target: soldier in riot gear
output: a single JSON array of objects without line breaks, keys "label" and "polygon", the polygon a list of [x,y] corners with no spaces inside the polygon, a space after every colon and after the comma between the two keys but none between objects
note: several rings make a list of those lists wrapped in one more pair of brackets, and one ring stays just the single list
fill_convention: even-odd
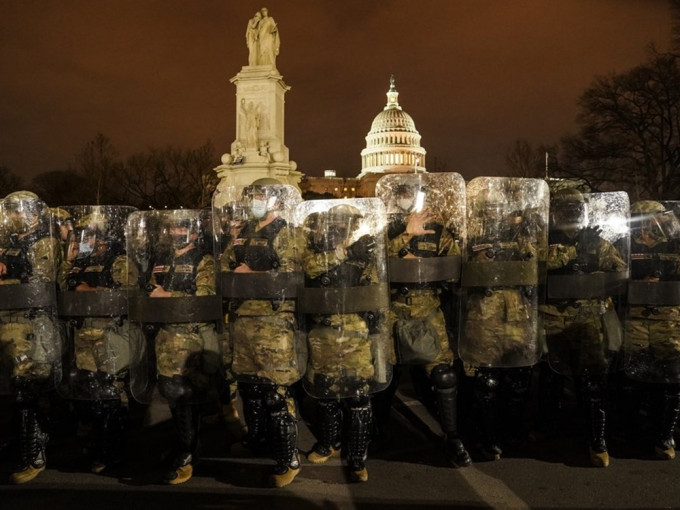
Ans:
[{"label": "soldier in riot gear", "polygon": [[248,207],[250,216],[223,251],[220,260],[223,296],[227,309],[229,333],[231,340],[231,371],[237,379],[238,391],[242,401],[247,431],[243,444],[257,454],[270,453],[277,462],[268,482],[275,487],[282,487],[291,483],[300,471],[300,462],[297,449],[297,412],[290,386],[301,378],[301,368],[298,364],[296,349],[297,328],[295,292],[300,274],[297,233],[289,222],[280,215],[289,207],[293,207],[300,200],[298,191],[273,179],[264,178],[256,181],[242,190],[242,203]]},{"label": "soldier in riot gear", "polygon": [[[604,238],[599,227],[589,226],[587,197],[576,189],[563,189],[555,192],[551,198],[549,246],[547,261],[547,302],[542,308],[550,366],[559,373],[572,375],[589,430],[589,454],[591,465],[598,467],[608,467],[609,459],[606,441],[607,373],[615,358],[621,342],[620,326],[612,296],[616,295],[615,286],[625,282],[627,275],[627,261],[611,243]],[[618,205],[627,216],[628,200],[624,193],[608,194],[617,200],[605,208],[609,214],[615,214]]]},{"label": "soldier in riot gear", "polygon": [[673,209],[677,202],[662,203],[650,200],[634,202],[631,207],[631,277],[628,288],[628,304],[624,347],[626,376],[636,390],[633,395],[627,395],[630,404],[628,408],[632,415],[624,418],[636,422],[632,417],[639,414],[638,408],[644,393],[648,394],[652,403],[651,416],[653,422],[654,452],[657,458],[667,460],[675,459],[675,445],[673,437],[680,413],[680,226]]},{"label": "soldier in riot gear", "polygon": [[479,178],[468,185],[468,252],[462,275],[463,294],[460,354],[473,378],[473,389],[478,405],[482,453],[488,460],[500,460],[502,453],[501,444],[522,444],[525,435],[524,416],[529,395],[532,367],[538,360],[537,305],[538,301],[539,263],[544,257],[547,240],[547,189],[542,181],[533,179]]},{"label": "soldier in riot gear", "polygon": [[[339,455],[341,448],[345,449],[351,481],[364,482],[368,480],[366,461],[371,430],[372,414],[370,394],[374,391],[383,369],[375,359],[374,335],[379,334],[385,313],[376,294],[368,299],[360,293],[363,289],[380,290],[379,259],[375,254],[377,240],[374,234],[366,233],[357,238],[355,234],[361,226],[363,215],[357,206],[346,203],[339,203],[326,209],[312,212],[305,217],[306,249],[303,256],[305,287],[302,298],[306,319],[307,340],[309,348],[309,361],[303,384],[308,393],[316,399],[317,420],[316,429],[317,441],[307,457],[310,462],[317,464]],[[384,287],[383,306],[386,307],[386,286]],[[313,205],[321,207],[326,200]],[[388,381],[383,377],[382,384]]]},{"label": "soldier in riot gear", "polygon": [[[435,176],[387,176],[380,180],[376,192],[386,203],[391,212],[387,230],[388,238],[389,272],[391,292],[391,318],[397,363],[425,373],[415,375],[425,380],[434,392],[435,411],[444,432],[444,451],[454,466],[468,466],[472,461],[458,433],[458,375],[454,367],[454,354],[442,307],[442,296],[452,291],[450,285],[459,280],[461,247],[459,239],[453,235],[463,235],[465,186],[462,177],[457,174],[439,174]],[[385,407],[381,400],[387,397],[389,403],[396,387],[396,375],[386,395],[377,394],[376,405]],[[432,209],[436,202],[440,210]],[[449,197],[444,191],[453,193]]]},{"label": "soldier in riot gear", "polygon": [[61,374],[60,361],[60,340],[56,322],[56,277],[61,258],[60,243],[51,233],[52,221],[47,206],[32,192],[18,191],[9,194],[0,204],[8,235],[0,249],[0,374],[0,382],[9,382],[14,397],[21,457],[18,470],[11,475],[11,482],[17,484],[29,482],[45,469],[46,461],[45,452],[48,435],[44,428],[44,417],[41,411],[41,399],[59,380]]},{"label": "soldier in riot gear", "polygon": [[[210,376],[217,368],[218,341],[216,327],[220,315],[218,298],[215,291],[215,258],[207,250],[204,235],[204,223],[199,210],[174,210],[155,213],[133,213],[127,226],[157,224],[160,231],[158,242],[149,251],[150,260],[139,266],[147,265],[152,273],[148,283],[142,285],[149,296],[140,296],[139,302],[131,302],[130,318],[145,323],[145,327],[151,330],[149,337],[153,345],[159,393],[167,402],[170,408],[178,440],[170,466],[163,479],[164,483],[172,485],[184,483],[192,477],[198,451],[201,408],[209,383]],[[133,232],[126,232],[128,243],[136,237]]]},{"label": "soldier in riot gear", "polygon": [[127,319],[127,289],[138,282],[137,267],[129,262],[125,252],[124,221],[133,208],[125,207],[84,206],[75,210],[71,216],[76,220],[74,234],[66,251],[67,255],[62,268],[62,290],[59,294],[59,314],[66,322],[69,343],[68,347],[72,352],[68,376],[62,391],[65,397],[74,400],[81,421],[92,421],[93,431],[92,472],[98,473],[122,460],[126,436],[128,399],[126,389],[130,357],[130,335],[139,331],[131,331]]}]

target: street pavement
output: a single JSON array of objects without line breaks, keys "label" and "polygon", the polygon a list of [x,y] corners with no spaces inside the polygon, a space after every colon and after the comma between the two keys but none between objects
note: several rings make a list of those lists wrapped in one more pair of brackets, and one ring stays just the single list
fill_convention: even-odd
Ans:
[{"label": "street pavement", "polygon": [[[267,488],[265,481],[273,463],[267,458],[251,458],[233,438],[225,424],[213,416],[207,416],[202,427],[202,456],[193,478],[181,486],[166,486],[159,483],[164,467],[162,456],[172,444],[173,433],[167,410],[161,403],[148,406],[135,405],[131,412],[136,430],[131,438],[127,462],[104,474],[90,474],[83,450],[83,439],[76,436],[74,424],[64,409],[52,419],[53,437],[48,448],[48,468],[35,480],[23,486],[7,485],[15,448],[5,419],[0,421],[5,442],[0,452],[0,510],[77,509],[261,509],[329,510],[344,509],[542,508],[680,508],[680,461],[659,461],[652,459],[648,447],[615,440],[610,440],[611,466],[605,469],[591,468],[588,463],[585,446],[576,421],[565,419],[557,437],[529,441],[521,447],[505,450],[502,460],[495,462],[484,461],[470,438],[466,443],[473,456],[473,466],[462,469],[452,468],[443,454],[439,427],[428,411],[416,400],[407,379],[400,384],[390,421],[380,444],[373,444],[368,462],[369,482],[362,484],[350,483],[340,460],[334,459],[323,465],[313,465],[303,460],[302,471],[291,485],[282,489]],[[301,418],[299,446],[304,453],[312,447],[314,439],[305,421]],[[574,409],[567,406],[565,411],[572,417]],[[466,436],[474,433],[474,426],[466,430]]]}]

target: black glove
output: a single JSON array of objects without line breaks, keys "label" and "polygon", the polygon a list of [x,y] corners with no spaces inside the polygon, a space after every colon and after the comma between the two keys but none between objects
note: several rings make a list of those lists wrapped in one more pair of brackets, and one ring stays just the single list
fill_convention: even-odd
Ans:
[{"label": "black glove", "polygon": [[601,228],[594,226],[585,227],[579,231],[576,237],[577,249],[578,253],[592,253],[598,249],[601,239],[600,235],[601,233]]},{"label": "black glove", "polygon": [[347,255],[349,259],[364,261],[368,260],[375,249],[376,245],[374,237],[368,234],[367,233],[347,248]]}]

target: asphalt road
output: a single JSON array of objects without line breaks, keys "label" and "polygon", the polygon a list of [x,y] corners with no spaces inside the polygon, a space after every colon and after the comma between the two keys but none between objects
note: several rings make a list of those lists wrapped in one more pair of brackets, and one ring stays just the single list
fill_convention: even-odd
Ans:
[{"label": "asphalt road", "polygon": [[[680,461],[659,461],[652,459],[648,446],[610,439],[611,466],[605,469],[590,468],[579,427],[569,419],[565,420],[557,437],[528,443],[516,449],[506,449],[503,459],[497,462],[483,461],[471,440],[466,443],[473,456],[473,466],[463,469],[451,468],[441,450],[440,429],[427,411],[413,396],[410,386],[402,382],[383,443],[373,446],[368,462],[370,480],[364,484],[349,483],[340,460],[334,459],[323,465],[312,465],[304,461],[301,473],[291,485],[282,489],[266,488],[265,480],[272,464],[268,459],[252,458],[236,444],[223,423],[209,416],[204,421],[202,431],[202,459],[192,479],[180,486],[164,486],[159,483],[163,470],[162,456],[172,441],[172,428],[164,405],[135,406],[136,432],[130,440],[128,462],[103,475],[90,474],[82,450],[84,441],[76,436],[72,421],[65,413],[53,419],[53,437],[48,448],[48,469],[30,483],[19,487],[7,484],[14,453],[5,413],[2,430],[5,443],[0,451],[0,509],[168,509],[293,509],[300,510],[437,508],[680,508]],[[315,441],[305,423],[301,420],[299,447],[307,452]]]}]

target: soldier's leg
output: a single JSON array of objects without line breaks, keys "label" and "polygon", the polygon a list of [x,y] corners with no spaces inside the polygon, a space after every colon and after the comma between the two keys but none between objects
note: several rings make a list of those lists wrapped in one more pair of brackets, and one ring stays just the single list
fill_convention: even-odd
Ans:
[{"label": "soldier's leg", "polygon": [[265,391],[265,403],[269,418],[269,431],[270,441],[276,466],[270,480],[271,485],[275,487],[282,487],[291,483],[300,471],[300,463],[297,450],[297,424],[295,416],[294,401],[290,395],[287,387],[269,385]]},{"label": "soldier's leg", "polygon": [[663,385],[660,401],[656,413],[655,456],[660,459],[667,460],[671,460],[675,458],[675,443],[673,438],[680,416],[680,384],[673,384]]},{"label": "soldier's leg", "polygon": [[478,368],[475,373],[474,390],[476,398],[479,404],[481,432],[482,436],[482,453],[487,460],[500,460],[502,453],[499,442],[498,433],[500,375],[497,369],[489,368]]},{"label": "soldier's leg", "polygon": [[348,399],[347,403],[349,415],[349,427],[346,440],[347,456],[347,461],[350,472],[350,480],[357,482],[364,482],[368,480],[368,473],[365,464],[367,456],[370,437],[372,418],[372,413],[370,397],[363,395]]},{"label": "soldier's leg", "polygon": [[310,462],[317,464],[326,462],[329,459],[340,455],[341,443],[341,433],[343,421],[342,407],[340,401],[336,399],[319,399],[316,404],[317,416],[317,441],[310,452],[307,457]]},{"label": "soldier's leg", "polygon": [[458,378],[453,366],[446,364],[440,364],[433,368],[430,375],[436,398],[438,416],[445,437],[445,452],[450,461],[456,466],[463,467],[471,464],[471,459],[463,444],[458,432]]},{"label": "soldier's leg", "polygon": [[183,483],[189,480],[193,474],[193,465],[195,464],[198,447],[200,411],[195,392],[188,380],[180,376],[167,377],[159,375],[159,391],[169,404],[178,440],[177,449],[169,470],[164,476],[163,483],[174,485]]},{"label": "soldier's leg", "polygon": [[585,369],[579,378],[580,392],[582,396],[586,423],[588,427],[589,451],[591,464],[596,467],[607,467],[609,464],[609,457],[606,442],[606,409],[607,401],[606,397],[607,391],[606,383],[607,379],[606,375],[598,372]]},{"label": "soldier's leg", "polygon": [[264,385],[239,381],[238,384],[238,390],[242,403],[247,432],[241,443],[255,455],[263,455],[268,451],[267,440],[267,411],[265,406],[264,393]]},{"label": "soldier's leg", "polygon": [[505,438],[509,444],[517,446],[524,444],[527,433],[525,424],[526,420],[526,410],[530,396],[530,391],[532,376],[532,367],[517,367],[505,369],[504,380],[502,388],[504,407],[504,424]]},{"label": "soldier's leg", "polygon": [[123,460],[127,429],[127,408],[119,397],[118,399],[96,400],[92,402],[94,444],[93,461],[90,470],[94,473],[100,473],[108,467],[117,465]]},{"label": "soldier's leg", "polygon": [[546,361],[539,363],[538,388],[538,417],[536,425],[536,432],[541,436],[551,436],[555,434],[560,411],[562,407],[564,391],[565,376],[554,371]]},{"label": "soldier's leg", "polygon": [[393,366],[392,378],[390,383],[386,388],[371,395],[371,400],[373,412],[372,441],[381,441],[384,437],[384,431],[389,419],[391,412],[393,399],[397,389],[401,373],[401,367],[397,365]]},{"label": "soldier's leg", "polygon": [[18,433],[20,452],[20,460],[18,468],[10,477],[10,481],[15,484],[22,484],[32,480],[46,468],[46,446],[48,439],[48,434],[42,429],[42,414],[39,407],[39,391],[31,381],[23,377],[14,377],[13,382],[15,397],[15,406],[17,414]]}]

